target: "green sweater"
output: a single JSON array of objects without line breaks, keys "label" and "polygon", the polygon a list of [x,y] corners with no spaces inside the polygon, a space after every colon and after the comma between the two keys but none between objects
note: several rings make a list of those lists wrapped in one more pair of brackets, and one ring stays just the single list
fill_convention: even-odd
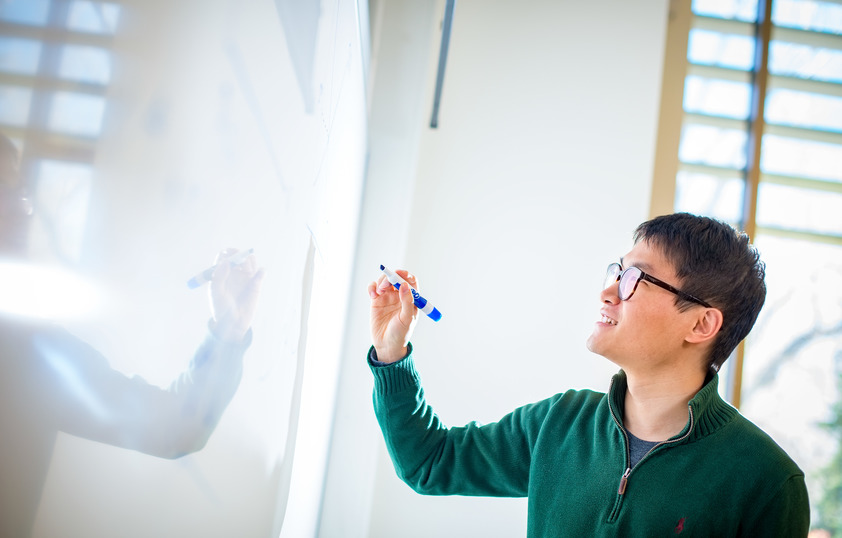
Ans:
[{"label": "green sweater", "polygon": [[689,403],[689,421],[681,433],[651,450],[634,468],[628,471],[628,441],[622,422],[627,380],[622,370],[614,377],[608,394],[585,390],[570,390],[539,402],[518,408],[495,423],[448,428],[426,402],[412,356],[387,366],[376,366],[373,348],[368,355],[375,380],[373,400],[376,414],[398,476],[420,494],[528,497],[527,537],[598,536],[691,536],[804,537],[809,529],[809,508],[803,472],[772,439],[720,398],[717,391],[718,377],[713,377]]}]

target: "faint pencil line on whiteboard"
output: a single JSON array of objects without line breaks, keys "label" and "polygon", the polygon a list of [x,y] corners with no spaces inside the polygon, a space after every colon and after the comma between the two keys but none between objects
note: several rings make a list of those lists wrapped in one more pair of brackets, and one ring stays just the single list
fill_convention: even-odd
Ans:
[{"label": "faint pencil line on whiteboard", "polygon": [[239,50],[234,42],[228,41],[225,46],[225,53],[234,72],[236,80],[260,133],[282,191],[287,192],[287,188],[278,158],[274,150],[269,130],[264,119],[258,99]]},{"label": "faint pencil line on whiteboard", "polygon": [[331,81],[328,100],[328,118],[322,118],[322,122],[325,129],[326,139],[318,168],[313,181],[314,186],[318,182],[329,151],[332,133],[336,117],[342,97],[347,74],[350,69],[352,55],[350,49],[352,44],[349,40],[346,47],[342,48],[348,50],[347,58],[342,69],[343,73],[334,99],[334,84],[336,68],[336,60],[338,44],[338,29],[334,33],[334,42],[331,60]]}]

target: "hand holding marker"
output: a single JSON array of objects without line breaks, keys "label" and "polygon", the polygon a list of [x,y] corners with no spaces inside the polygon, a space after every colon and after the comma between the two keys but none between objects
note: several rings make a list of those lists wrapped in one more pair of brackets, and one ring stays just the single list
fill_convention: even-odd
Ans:
[{"label": "hand holding marker", "polygon": [[434,321],[439,321],[441,318],[441,314],[436,308],[429,304],[427,300],[423,297],[402,278],[394,272],[382,265],[380,267],[386,276],[388,281],[397,289],[400,289],[400,285],[405,285],[409,288],[412,295],[414,304],[418,308]]},{"label": "hand holding marker", "polygon": [[[192,289],[198,288],[203,284],[212,280],[212,276],[217,266],[216,264],[193,276],[187,283],[188,287]],[[228,261],[231,266],[237,265],[245,262],[249,255],[253,253],[254,249],[252,248],[234,254]]]}]

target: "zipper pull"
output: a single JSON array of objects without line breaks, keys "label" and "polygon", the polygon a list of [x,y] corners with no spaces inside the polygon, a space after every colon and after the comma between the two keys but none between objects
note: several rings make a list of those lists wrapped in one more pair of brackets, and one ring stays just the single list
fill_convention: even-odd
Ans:
[{"label": "zipper pull", "polygon": [[628,478],[631,472],[631,468],[627,468],[621,478],[621,479],[618,491],[618,495],[623,495],[625,492],[627,486]]}]

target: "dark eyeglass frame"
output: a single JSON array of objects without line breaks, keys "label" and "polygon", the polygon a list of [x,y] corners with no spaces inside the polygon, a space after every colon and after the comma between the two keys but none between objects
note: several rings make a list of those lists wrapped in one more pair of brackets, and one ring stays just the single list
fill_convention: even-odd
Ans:
[{"label": "dark eyeglass frame", "polygon": [[[714,308],[709,303],[676,288],[659,279],[648,274],[637,267],[631,266],[625,269],[623,269],[621,264],[615,262],[609,265],[606,270],[606,276],[604,286],[605,289],[617,282],[620,282],[623,277],[628,274],[634,274],[627,272],[633,269],[639,273],[630,292],[627,297],[620,296],[622,285],[618,289],[618,297],[624,301],[630,299],[636,290],[640,281],[645,280],[675,294],[688,301],[693,302],[708,308]],[[616,274],[616,277],[612,279],[612,273]]]}]

